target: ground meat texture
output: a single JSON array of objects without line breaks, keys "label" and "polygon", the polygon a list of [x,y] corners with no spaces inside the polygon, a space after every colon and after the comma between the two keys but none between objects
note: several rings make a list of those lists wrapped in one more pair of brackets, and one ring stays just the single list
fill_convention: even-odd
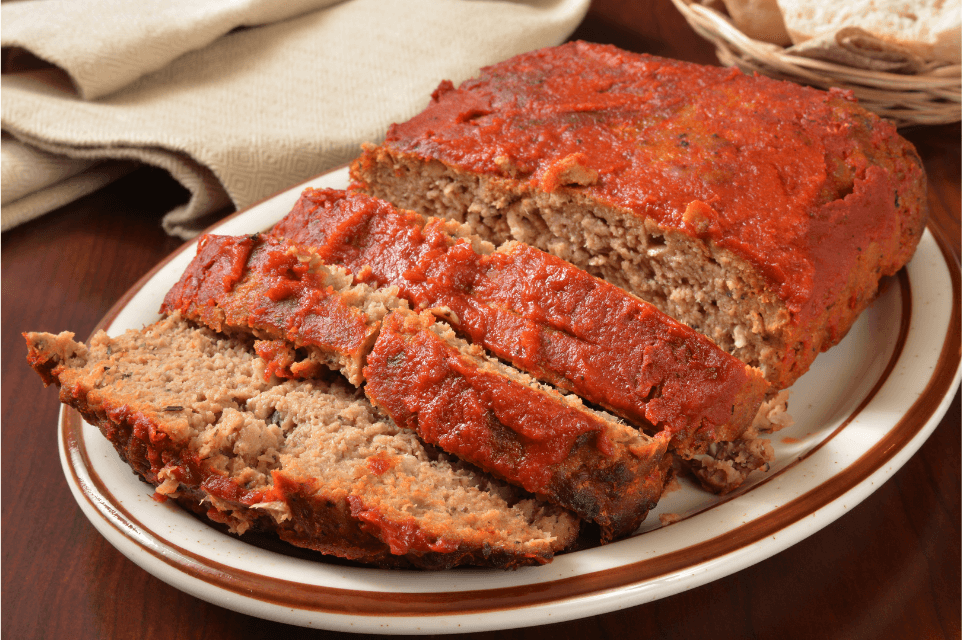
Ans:
[{"label": "ground meat texture", "polygon": [[138,475],[155,486],[158,498],[171,497],[240,533],[252,529],[269,531],[294,544],[352,560],[382,566],[410,566],[437,569],[466,564],[505,567],[544,563],[574,542],[579,522],[570,512],[541,501],[422,444],[413,431],[398,426],[339,378],[285,381],[265,374],[265,363],[255,355],[251,338],[227,337],[185,322],[177,312],[154,325],[113,338],[99,332],[88,347],[74,341],[72,334],[25,333],[30,363],[46,382],[59,385],[61,401],[77,409],[106,436]]}]

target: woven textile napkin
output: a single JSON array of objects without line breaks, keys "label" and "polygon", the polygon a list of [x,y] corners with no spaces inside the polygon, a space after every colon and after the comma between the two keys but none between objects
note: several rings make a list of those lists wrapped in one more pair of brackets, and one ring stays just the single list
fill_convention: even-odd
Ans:
[{"label": "woven textile napkin", "polygon": [[24,50],[55,66],[24,71],[8,68],[2,77],[2,201],[3,229],[43,213],[104,184],[143,162],[165,169],[191,192],[190,202],[164,216],[166,231],[187,238],[211,222],[206,215],[230,205],[241,208],[358,156],[360,143],[381,141],[389,123],[407,120],[423,108],[441,80],[463,81],[480,68],[522,52],[562,42],[575,29],[587,10],[588,0],[464,1],[440,0],[296,0],[236,0],[210,3],[193,0],[41,0],[1,5],[0,43],[8,52]]}]

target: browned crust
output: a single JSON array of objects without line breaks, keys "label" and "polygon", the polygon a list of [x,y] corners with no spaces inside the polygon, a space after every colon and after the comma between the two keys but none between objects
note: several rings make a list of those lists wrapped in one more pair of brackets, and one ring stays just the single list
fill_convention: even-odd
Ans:
[{"label": "browned crust", "polygon": [[41,376],[45,386],[59,384],[59,375],[63,368],[63,363],[73,357],[81,355],[73,346],[74,333],[64,332],[56,336],[34,332],[23,332],[22,334],[28,347],[27,363]]}]

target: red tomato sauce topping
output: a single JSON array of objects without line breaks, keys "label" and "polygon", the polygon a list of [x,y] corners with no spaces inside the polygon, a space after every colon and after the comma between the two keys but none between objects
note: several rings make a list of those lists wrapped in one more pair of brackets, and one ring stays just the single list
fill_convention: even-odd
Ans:
[{"label": "red tomato sauce topping", "polygon": [[429,220],[361,194],[308,189],[292,212],[272,231],[312,247],[326,261],[335,262],[378,286],[397,285],[401,296],[418,309],[447,308],[440,313],[472,341],[540,379],[573,392],[631,420],[669,430],[679,442],[695,439],[704,443],[736,435],[756,411],[766,387],[759,373],[753,376],[743,363],[717,348],[712,342],[637,298],[550,255],[519,243],[492,254],[477,253],[468,240],[452,238],[441,220]]},{"label": "red tomato sauce topping", "polygon": [[395,312],[385,318],[379,339],[365,369],[367,396],[388,413],[397,424],[414,429],[428,442],[536,493],[546,493],[552,481],[553,467],[566,459],[579,439],[587,437],[603,455],[612,455],[611,446],[606,437],[606,425],[602,420],[565,404],[538,390],[483,369],[424,325],[423,316]]},{"label": "red tomato sauce topping", "polygon": [[652,219],[663,229],[678,231],[729,250],[751,263],[793,312],[805,318],[843,287],[859,253],[838,248],[862,245],[892,236],[900,194],[912,193],[922,171],[913,147],[896,135],[895,127],[858,107],[850,93],[834,90],[826,92],[726,69],[625,52],[613,47],[577,42],[525,54],[482,70],[480,75],[457,88],[445,80],[434,93],[429,108],[409,121],[391,126],[384,146],[474,173],[519,180],[523,187],[550,192],[571,188],[610,206]]},{"label": "red tomato sauce topping", "polygon": [[[165,297],[162,312],[180,311],[187,317],[197,317],[212,327],[248,327],[286,341],[295,347],[306,345],[341,354],[356,354],[365,349],[378,326],[359,309],[351,306],[327,283],[327,275],[311,268],[311,257],[289,242],[268,236],[234,237],[208,235],[200,240],[197,255],[178,282]],[[276,340],[259,344],[258,352],[268,363],[269,372],[288,376],[293,356]]]}]

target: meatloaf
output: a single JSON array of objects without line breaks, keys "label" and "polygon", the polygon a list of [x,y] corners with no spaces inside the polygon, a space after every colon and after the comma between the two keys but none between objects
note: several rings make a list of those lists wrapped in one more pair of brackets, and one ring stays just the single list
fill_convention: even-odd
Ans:
[{"label": "meatloaf", "polygon": [[398,424],[415,430],[427,442],[554,503],[567,508],[600,526],[602,543],[633,533],[661,496],[670,468],[671,455],[666,454],[668,435],[651,437],[600,412],[586,408],[578,398],[564,395],[486,356],[481,348],[458,339],[447,325],[436,321],[430,311],[417,314],[403,309],[388,314],[365,370],[367,396]]},{"label": "meatloaf", "polygon": [[420,216],[364,194],[332,190],[307,189],[289,214],[271,232],[289,238],[317,253],[325,262],[336,263],[372,285],[393,288],[416,309],[432,309],[447,319],[464,337],[538,379],[568,391],[655,432],[665,431],[671,438],[671,447],[687,458],[704,451],[710,443],[734,440],[751,424],[768,387],[760,373],[722,351],[703,336],[661,313],[655,307],[549,254],[517,242],[509,242],[496,250],[452,221]]},{"label": "meatloaf", "polygon": [[373,346],[383,317],[389,310],[406,305],[395,297],[396,289],[373,289],[366,284],[354,285],[352,276],[343,269],[324,264],[317,255],[288,241],[255,234],[239,237],[206,235],[199,240],[196,255],[179,280],[166,295],[160,311],[164,313],[178,311],[185,317],[221,332],[245,332],[262,339],[255,344],[256,351],[269,363],[269,372],[284,377],[312,377],[322,367],[340,370],[356,387],[363,382],[362,370],[365,356]]},{"label": "meatloaf", "polygon": [[[264,236],[207,236],[200,241],[197,255],[165,298],[163,312],[179,312],[218,331],[239,332],[262,338],[253,347],[265,362],[266,372],[297,378],[317,376],[319,363],[328,362],[359,385],[372,371],[375,377],[363,390],[399,424],[410,427],[433,445],[599,524],[605,541],[633,532],[661,495],[670,461],[665,452],[668,436],[652,439],[551,389],[532,389],[519,382],[521,374],[506,366],[488,363],[481,347],[470,347],[433,322],[430,312],[419,319],[387,290],[350,284],[351,274],[322,265],[317,254],[293,242]],[[459,362],[456,377],[433,357],[446,349],[446,360]],[[482,423],[469,429],[467,402],[481,412]],[[452,386],[489,389],[476,398],[466,391],[446,396]],[[510,397],[511,412],[502,411],[492,403],[492,395]],[[567,437],[574,424],[586,432],[576,445]],[[308,355],[278,363],[277,353],[297,354],[298,350]],[[391,399],[410,403],[408,413],[401,413]],[[535,453],[550,443],[551,462]],[[539,438],[531,437],[531,422],[539,424]],[[335,273],[341,274],[337,290],[330,283]],[[510,461],[502,449],[510,439]],[[427,421],[439,411],[445,420]],[[361,371],[355,370],[370,357],[370,364]],[[480,454],[487,446],[495,455]],[[434,338],[424,343],[422,334]],[[385,335],[382,324],[391,327]]]},{"label": "meatloaf", "polygon": [[575,540],[579,527],[577,518],[424,445],[412,430],[398,426],[341,379],[283,380],[266,375],[246,336],[226,337],[188,323],[176,312],[154,325],[112,339],[100,331],[88,347],[73,340],[73,334],[26,333],[30,363],[47,384],[59,384],[61,401],[77,410],[101,431],[140,477],[156,487],[155,498],[172,498],[241,534],[248,530],[273,531],[292,544],[352,560],[383,566],[440,569],[464,564],[503,567],[545,563]]},{"label": "meatloaf", "polygon": [[895,273],[912,255],[926,222],[925,176],[915,149],[888,123],[857,105],[850,93],[837,90],[825,92],[728,69],[698,65],[627,52],[608,46],[574,42],[521,55],[487,68],[458,87],[442,81],[425,110],[407,122],[390,126],[382,146],[367,146],[350,171],[356,188],[422,214],[456,219],[495,244],[513,238],[550,252],[648,301],[702,333],[746,363],[761,368],[774,391],[787,387],[807,370],[818,353],[837,343],[876,294],[880,277]]}]

